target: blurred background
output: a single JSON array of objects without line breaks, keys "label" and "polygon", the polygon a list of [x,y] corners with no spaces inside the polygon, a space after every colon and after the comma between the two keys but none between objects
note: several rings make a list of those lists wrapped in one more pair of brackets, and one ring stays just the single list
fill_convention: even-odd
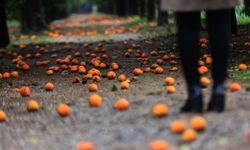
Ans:
[{"label": "blurred background", "polygon": [[[133,18],[137,17],[136,20],[140,22],[155,22],[159,26],[166,25],[175,23],[174,22],[173,12],[165,12],[160,9],[161,0],[34,0],[5,0],[1,6],[0,12],[1,16],[0,20],[1,20],[0,26],[2,30],[0,30],[1,36],[0,44],[3,48],[9,43],[8,34],[13,42],[14,40],[22,34],[34,34],[49,28],[49,25],[57,19],[57,23],[61,22],[58,20],[66,18],[70,16],[75,16],[81,14],[87,14],[93,16],[98,16],[109,15],[114,17]],[[237,28],[236,24],[246,24],[250,23],[250,0],[245,0],[245,5],[239,6],[232,10],[232,23],[233,27]],[[201,18],[205,20],[205,13],[201,13]],[[8,26],[8,31],[7,29],[5,26]],[[237,17],[237,23],[235,22]],[[7,22],[7,25],[4,24]]]}]

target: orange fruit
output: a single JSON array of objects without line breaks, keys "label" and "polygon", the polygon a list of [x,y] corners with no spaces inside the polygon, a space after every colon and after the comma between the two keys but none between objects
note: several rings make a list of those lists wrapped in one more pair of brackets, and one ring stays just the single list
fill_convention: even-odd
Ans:
[{"label": "orange fruit", "polygon": [[206,86],[207,86],[211,83],[210,79],[206,77],[202,77],[200,80],[201,85]]},{"label": "orange fruit", "polygon": [[155,72],[158,74],[162,74],[164,72],[164,68],[163,68],[159,66],[157,68],[156,66]]},{"label": "orange fruit", "polygon": [[172,77],[166,77],[165,80],[165,84],[169,86],[172,85],[174,85],[175,81],[176,80]]},{"label": "orange fruit", "polygon": [[176,88],[173,86],[167,86],[167,93],[175,93],[176,92]]},{"label": "orange fruit", "polygon": [[186,123],[182,120],[175,120],[175,121],[171,123],[170,128],[170,130],[174,133],[182,133],[186,128]]},{"label": "orange fruit", "polygon": [[169,148],[167,147],[169,147],[167,142],[163,140],[158,139],[160,140],[155,140],[151,142],[149,146],[150,148],[150,150],[168,150]]},{"label": "orange fruit", "polygon": [[100,82],[101,81],[101,77],[99,75],[95,75],[92,77],[92,81],[95,82]]},{"label": "orange fruit", "polygon": [[129,83],[128,81],[124,81],[120,83],[121,90],[122,89],[128,89],[130,84]]},{"label": "orange fruit", "polygon": [[53,70],[49,70],[45,73],[48,75],[53,75],[54,73],[54,71]]},{"label": "orange fruit", "polygon": [[102,97],[97,94],[93,94],[89,96],[88,101],[90,106],[95,107],[99,107],[102,103]]},{"label": "orange fruit", "polygon": [[64,117],[68,116],[71,112],[71,109],[67,104],[61,103],[57,106],[57,111],[60,116]]},{"label": "orange fruit", "polygon": [[6,121],[7,117],[5,112],[1,110],[0,111],[0,122],[2,122]]},{"label": "orange fruit", "polygon": [[11,74],[12,77],[18,77],[19,75],[20,74],[16,71],[12,71]]},{"label": "orange fruit", "polygon": [[212,64],[212,62],[213,60],[211,56],[207,56],[209,57],[206,57],[206,64]]},{"label": "orange fruit", "polygon": [[107,74],[108,79],[114,79],[116,77],[116,73],[113,71],[109,71]]},{"label": "orange fruit", "polygon": [[31,100],[27,102],[26,106],[28,111],[37,111],[39,109],[39,105],[37,101],[33,100]]},{"label": "orange fruit", "polygon": [[201,66],[198,68],[198,72],[201,74],[204,74],[208,72],[208,68],[205,66]]},{"label": "orange fruit", "polygon": [[22,86],[20,89],[20,93],[22,97],[26,97],[30,96],[31,92],[30,88],[26,86]]},{"label": "orange fruit", "polygon": [[98,86],[96,84],[92,83],[93,84],[89,84],[88,88],[90,92],[94,92],[98,90]]},{"label": "orange fruit", "polygon": [[241,89],[241,87],[239,83],[233,82],[235,83],[231,83],[229,87],[229,90],[232,92],[237,91]]},{"label": "orange fruit", "polygon": [[111,67],[113,70],[118,70],[119,69],[119,65],[117,63],[113,63],[112,62]]},{"label": "orange fruit", "polygon": [[185,130],[182,134],[182,140],[186,142],[190,142],[194,141],[197,137],[197,134],[195,130],[191,129],[189,129]]},{"label": "orange fruit", "polygon": [[30,66],[27,64],[26,64],[22,66],[22,69],[25,70],[30,70]]},{"label": "orange fruit", "polygon": [[162,117],[168,115],[169,109],[167,105],[163,103],[160,103],[156,104],[153,106],[151,111],[153,116]]},{"label": "orange fruit", "polygon": [[129,102],[125,99],[120,99],[118,100],[117,100],[115,104],[115,108],[118,110],[127,110],[129,107]]},{"label": "orange fruit", "polygon": [[82,142],[78,143],[77,148],[77,150],[95,150],[95,145],[92,143],[88,141],[80,141]]},{"label": "orange fruit", "polygon": [[8,72],[6,72],[2,74],[2,78],[7,79],[5,78],[9,78],[11,74]]},{"label": "orange fruit", "polygon": [[198,116],[193,117],[190,121],[190,125],[194,130],[199,131],[205,130],[207,126],[207,120],[206,122],[205,118]]},{"label": "orange fruit", "polygon": [[55,88],[54,87],[53,83],[49,82],[45,84],[44,89],[47,91],[51,91]]},{"label": "orange fruit", "polygon": [[247,64],[239,64],[238,66],[239,70],[247,70],[248,67]]},{"label": "orange fruit", "polygon": [[123,74],[122,74],[118,76],[118,81],[120,81],[121,82],[126,80],[126,76]]},{"label": "orange fruit", "polygon": [[134,75],[137,75],[138,76],[143,74],[143,70],[139,68],[135,68],[133,71]]}]

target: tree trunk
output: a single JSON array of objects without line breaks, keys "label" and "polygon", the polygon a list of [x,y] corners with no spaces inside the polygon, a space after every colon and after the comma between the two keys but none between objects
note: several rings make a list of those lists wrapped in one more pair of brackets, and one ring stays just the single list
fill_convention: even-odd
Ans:
[{"label": "tree trunk", "polygon": [[141,0],[139,1],[140,13],[140,17],[145,17],[146,16],[145,9],[145,0]]},{"label": "tree trunk", "polygon": [[121,0],[117,1],[117,11],[118,15],[123,17],[126,16],[126,1],[128,0]]},{"label": "tree trunk", "polygon": [[250,0],[246,0],[244,1],[245,9],[246,10],[244,10],[247,15],[250,16]]},{"label": "tree trunk", "polygon": [[128,0],[128,10],[129,10],[128,14],[130,15],[134,15],[138,14],[137,7],[137,5],[138,1],[136,0]]},{"label": "tree trunk", "polygon": [[159,26],[163,26],[168,24],[168,12],[166,11],[159,10],[158,14],[159,12],[158,17],[158,24]]},{"label": "tree trunk", "polygon": [[148,21],[154,21],[155,19],[155,8],[156,0],[147,0],[147,7],[148,10],[147,13],[148,11],[147,16]]},{"label": "tree trunk", "polygon": [[168,23],[168,12],[166,11],[161,10],[161,0],[158,0],[158,4],[157,2],[158,6],[157,9],[158,7],[158,15],[157,22],[159,26],[167,25]]},{"label": "tree trunk", "polygon": [[31,0],[27,0],[23,5],[21,9],[21,13],[22,19],[21,18],[22,31],[23,33],[34,32],[40,31],[40,30],[45,28],[46,27],[45,14],[43,5],[42,0],[35,0],[37,1]]},{"label": "tree trunk", "polygon": [[2,4],[0,6],[0,48],[2,48],[6,47],[9,43],[10,42],[9,37],[7,25],[7,22],[5,10],[5,0],[3,0]]}]

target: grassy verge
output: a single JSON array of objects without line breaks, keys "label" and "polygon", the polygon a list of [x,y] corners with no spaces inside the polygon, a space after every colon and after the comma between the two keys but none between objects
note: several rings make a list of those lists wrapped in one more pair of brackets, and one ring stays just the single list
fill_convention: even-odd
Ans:
[{"label": "grassy verge", "polygon": [[245,81],[250,81],[250,68],[247,69],[249,70],[239,71],[237,67],[232,67],[229,71],[229,77],[236,80]]}]

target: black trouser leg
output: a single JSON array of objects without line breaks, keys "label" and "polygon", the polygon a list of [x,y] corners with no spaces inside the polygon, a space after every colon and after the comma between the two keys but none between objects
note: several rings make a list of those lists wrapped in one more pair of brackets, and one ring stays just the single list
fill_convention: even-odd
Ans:
[{"label": "black trouser leg", "polygon": [[228,57],[230,52],[230,48],[229,44],[231,32],[230,31],[230,9],[224,9],[226,10],[209,11],[205,12],[207,13],[207,21],[208,31],[209,35],[210,47],[212,54],[213,61],[212,66],[212,74],[214,81],[215,84],[223,84],[226,79],[227,75],[227,71]]},{"label": "black trouser leg", "polygon": [[211,100],[208,106],[208,110],[211,111],[216,111],[220,112],[224,111],[225,107],[225,94],[224,83],[227,77],[227,73],[228,57],[230,52],[230,48],[229,44],[231,35],[230,9],[224,9],[226,10],[207,11],[207,22],[209,34],[210,47],[212,54],[213,61],[212,66],[212,75],[214,80],[213,93]]},{"label": "black trouser leg", "polygon": [[235,35],[238,34],[237,21],[235,12],[235,8],[231,8],[233,9],[230,9],[230,13],[231,25],[231,33]]},{"label": "black trouser leg", "polygon": [[188,84],[188,86],[194,85],[198,85],[199,83],[199,74],[197,70],[198,66],[199,54],[199,47],[198,43],[199,39],[200,16],[199,12],[188,12],[183,13],[176,13],[177,24],[178,28],[178,34],[177,32],[179,47],[180,53],[182,66],[186,80]]},{"label": "black trouser leg", "polygon": [[186,80],[188,84],[188,86],[193,85],[198,85],[199,83],[199,74],[197,70],[198,66],[199,54],[199,47],[198,43],[199,39],[200,23],[200,12],[187,12],[183,13],[179,11],[176,15],[178,29],[178,33],[177,34],[180,53],[182,66]]},{"label": "black trouser leg", "polygon": [[184,71],[185,78],[187,82],[188,88],[188,98],[186,102],[182,108],[181,107],[181,112],[187,112],[192,111],[199,112],[199,113],[203,111],[203,104],[201,92],[201,88],[199,84],[199,74],[197,68],[198,68],[199,52],[199,47],[198,43],[199,39],[200,23],[200,13],[198,12],[187,12],[183,13],[177,12],[176,15],[178,30],[177,37],[178,35],[178,41],[181,59],[183,71]]}]

